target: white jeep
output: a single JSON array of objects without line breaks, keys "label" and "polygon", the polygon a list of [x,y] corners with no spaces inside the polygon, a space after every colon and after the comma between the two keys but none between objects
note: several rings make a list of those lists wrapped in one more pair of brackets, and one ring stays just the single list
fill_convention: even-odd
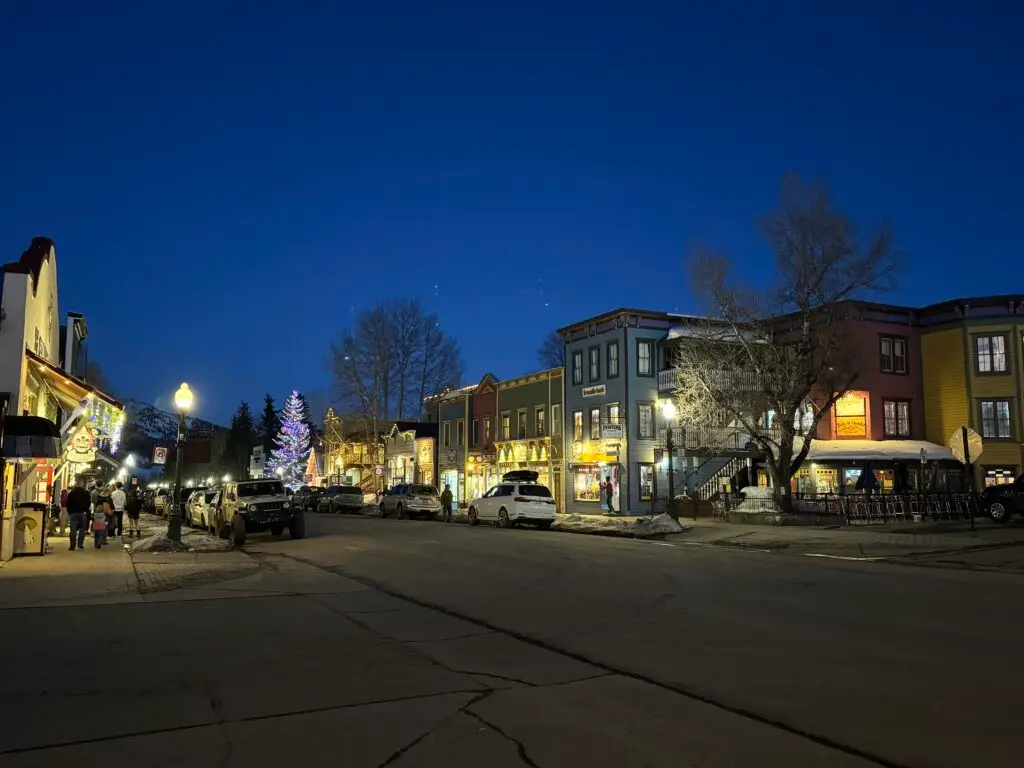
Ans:
[{"label": "white jeep", "polygon": [[305,520],[303,510],[299,504],[293,504],[281,481],[274,479],[256,479],[244,481],[229,482],[224,485],[215,517],[215,528],[221,539],[230,538],[237,547],[245,544],[247,533],[269,531],[278,537],[287,527],[292,538],[299,539],[305,536]]}]

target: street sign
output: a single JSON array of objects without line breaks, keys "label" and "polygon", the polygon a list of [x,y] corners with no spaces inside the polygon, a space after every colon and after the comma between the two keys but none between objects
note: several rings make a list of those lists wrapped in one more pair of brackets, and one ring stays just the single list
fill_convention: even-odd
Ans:
[{"label": "street sign", "polygon": [[[968,459],[972,463],[976,462],[982,453],[984,444],[981,436],[973,429],[967,427],[957,429],[950,437],[948,445],[955,457],[962,463],[966,464]],[[964,441],[966,435],[966,451]]]},{"label": "street sign", "polygon": [[168,452],[168,448],[161,446],[154,447],[153,465],[162,465],[166,464]]},{"label": "street sign", "polygon": [[384,472],[384,466],[374,466],[373,470],[373,474],[378,477],[383,476]]}]

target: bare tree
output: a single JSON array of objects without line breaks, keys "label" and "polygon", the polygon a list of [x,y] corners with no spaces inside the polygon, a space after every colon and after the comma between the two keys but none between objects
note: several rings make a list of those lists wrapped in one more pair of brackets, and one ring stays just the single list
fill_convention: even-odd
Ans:
[{"label": "bare tree", "polygon": [[544,340],[538,349],[537,354],[540,365],[545,369],[560,368],[564,368],[565,364],[565,343],[561,336],[556,332],[551,332]]},{"label": "bare tree", "polygon": [[332,347],[330,363],[337,398],[345,408],[362,415],[367,434],[379,434],[381,425],[394,416],[400,419],[420,417],[425,398],[461,381],[463,368],[457,342],[441,330],[438,317],[426,312],[416,300],[380,302],[359,316],[354,328],[346,331]]},{"label": "bare tree", "polygon": [[101,366],[98,362],[92,361],[87,364],[84,378],[87,383],[108,394],[113,394],[110,384]]},{"label": "bare tree", "polygon": [[775,274],[770,286],[751,286],[734,279],[728,258],[708,253],[698,254],[690,264],[693,293],[708,302],[709,317],[690,320],[674,354],[678,374],[677,405],[680,424],[697,430],[704,447],[714,448],[741,435],[763,453],[779,505],[785,510],[791,507],[790,482],[806,458],[820,421],[856,381],[866,352],[877,360],[877,349],[864,350],[849,333],[859,314],[857,299],[870,292],[891,289],[902,259],[892,248],[889,228],[883,225],[862,239],[852,221],[833,209],[825,187],[806,184],[793,175],[784,181],[781,210],[763,219],[762,228],[775,255]]}]

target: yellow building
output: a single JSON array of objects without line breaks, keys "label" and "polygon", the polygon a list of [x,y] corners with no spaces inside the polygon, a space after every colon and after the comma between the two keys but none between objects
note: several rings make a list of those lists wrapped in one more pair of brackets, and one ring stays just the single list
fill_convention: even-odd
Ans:
[{"label": "yellow building", "polygon": [[983,453],[973,462],[975,487],[1010,482],[1021,473],[1023,466],[1024,417],[1022,380],[1024,361],[1024,296],[995,296],[950,301],[919,309],[920,336],[926,440],[947,446],[952,435],[963,426],[971,427],[983,437]]}]

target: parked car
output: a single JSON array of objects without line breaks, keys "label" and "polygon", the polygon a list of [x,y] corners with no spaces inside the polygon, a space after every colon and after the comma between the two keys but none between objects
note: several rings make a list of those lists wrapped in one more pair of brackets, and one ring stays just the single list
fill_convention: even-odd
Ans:
[{"label": "parked car", "polygon": [[153,502],[153,507],[155,514],[166,517],[169,506],[173,498],[169,489],[163,488],[157,490]]},{"label": "parked car", "polygon": [[363,506],[363,490],[357,486],[340,485],[327,488],[325,493],[319,498],[317,512],[343,513],[359,513]]},{"label": "parked car", "polygon": [[143,508],[143,511],[151,514],[155,513],[155,502],[157,493],[157,489],[146,489],[141,496]]},{"label": "parked car", "polygon": [[318,486],[301,486],[295,493],[292,501],[300,507],[305,512],[312,512],[319,511],[317,508],[318,502],[324,494],[325,488]]},{"label": "parked car", "polygon": [[997,522],[1007,522],[1012,515],[1024,515],[1024,475],[1020,475],[1013,483],[986,487],[982,492],[980,500],[980,505],[983,512]]},{"label": "parked car", "polygon": [[481,521],[493,522],[504,528],[511,527],[523,522],[533,524],[542,529],[550,528],[556,517],[555,501],[551,492],[545,485],[537,483],[539,475],[534,471],[523,470],[506,473],[502,478],[502,482],[488,490],[484,496],[473,501],[468,510],[471,525],[476,525]]},{"label": "parked car", "polygon": [[269,531],[274,535],[280,535],[286,527],[294,540],[305,536],[305,517],[301,508],[292,502],[281,481],[273,479],[260,479],[225,483],[215,517],[215,528],[220,538],[231,538],[236,546],[244,545],[248,533]]},{"label": "parked car", "polygon": [[399,484],[392,487],[390,491],[381,498],[381,512],[384,517],[392,515],[402,519],[409,517],[433,517],[441,512],[441,506],[440,497],[437,489],[433,486],[421,484]]},{"label": "parked car", "polygon": [[212,530],[215,511],[219,501],[220,488],[209,488],[204,490],[196,491],[190,496],[187,508],[188,512],[187,518],[190,526]]},{"label": "parked car", "polygon": [[[180,518],[183,523],[190,524],[188,503],[194,493],[206,490],[206,486],[199,486],[197,487],[183,487],[181,491],[180,502]],[[170,492],[172,501],[168,501],[168,511],[172,508],[174,490],[172,488]]]}]

